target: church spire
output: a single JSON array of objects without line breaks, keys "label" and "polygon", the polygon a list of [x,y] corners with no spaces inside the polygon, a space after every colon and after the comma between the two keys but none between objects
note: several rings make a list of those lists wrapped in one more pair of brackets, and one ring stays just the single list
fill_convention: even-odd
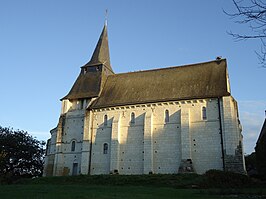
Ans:
[{"label": "church spire", "polygon": [[90,61],[86,64],[83,66],[87,67],[95,65],[102,64],[108,68],[109,70],[113,72],[110,62],[109,49],[107,31],[107,23],[105,23],[101,34],[97,44]]},{"label": "church spire", "polygon": [[114,73],[110,64],[109,47],[108,43],[107,30],[107,25],[105,24],[95,49],[91,58],[88,63],[81,67],[81,71],[79,75],[74,84],[69,92],[62,100],[66,99],[70,100],[77,99],[88,99],[93,98],[99,96],[102,89],[108,76]]}]

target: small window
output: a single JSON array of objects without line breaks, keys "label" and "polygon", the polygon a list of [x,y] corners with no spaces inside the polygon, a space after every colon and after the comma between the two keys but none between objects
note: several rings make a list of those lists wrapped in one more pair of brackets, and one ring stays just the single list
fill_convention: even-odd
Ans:
[{"label": "small window", "polygon": [[75,151],[75,141],[72,141],[71,147],[71,151]]},{"label": "small window", "polygon": [[106,142],[103,146],[103,154],[108,154],[108,144]]},{"label": "small window", "polygon": [[107,126],[108,116],[106,115],[104,115],[104,126]]},{"label": "small window", "polygon": [[135,124],[135,113],[133,111],[131,114],[131,124]]},{"label": "small window", "polygon": [[169,110],[165,110],[165,123],[169,123]]},{"label": "small window", "polygon": [[207,116],[206,107],[202,107],[202,119],[205,120],[207,119]]}]

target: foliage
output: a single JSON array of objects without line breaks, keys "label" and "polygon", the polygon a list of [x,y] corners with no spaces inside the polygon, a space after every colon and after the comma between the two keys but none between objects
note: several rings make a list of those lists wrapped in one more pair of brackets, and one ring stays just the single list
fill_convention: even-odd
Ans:
[{"label": "foliage", "polygon": [[266,140],[261,139],[260,142],[257,143],[256,148],[256,158],[257,162],[256,160],[257,165],[256,163],[258,174],[258,178],[260,178],[262,180],[266,181],[266,154],[265,156],[266,152]]},{"label": "foliage", "polygon": [[20,182],[21,183],[27,184],[31,183],[36,184],[55,184],[68,185],[77,184],[96,185],[119,186],[151,186],[162,187],[185,188],[233,188],[254,187],[258,187],[258,185],[254,182],[246,175],[235,173],[216,170],[208,170],[205,174],[201,175],[191,173],[183,174],[162,174],[140,175],[87,175],[73,176],[51,177],[37,178],[33,180]]},{"label": "foliage", "polygon": [[257,39],[261,40],[261,49],[259,53],[257,51],[256,54],[257,54],[259,59],[262,66],[266,68],[266,14],[266,2],[263,0],[232,0],[234,4],[237,11],[234,13],[229,13],[225,11],[223,12],[237,20],[234,22],[241,24],[247,24],[250,28],[252,32],[252,34],[242,34],[229,32],[229,34],[233,36],[236,40]]},{"label": "foliage", "polygon": [[247,175],[236,173],[224,171],[216,170],[208,170],[204,175],[206,179],[204,182],[203,187],[212,188],[234,188],[247,187],[252,185],[253,184],[251,180]]},{"label": "foliage", "polygon": [[72,176],[50,177],[46,177],[38,178],[29,181],[27,180],[20,181],[19,183],[26,184],[30,183],[39,184],[60,184],[65,185],[78,184],[95,185],[130,186],[148,186],[167,187],[184,188],[197,187],[201,184],[203,179],[201,175],[190,173],[192,174],[162,174],[140,175],[86,175]]},{"label": "foliage", "polygon": [[30,135],[26,132],[21,130],[14,130],[10,128],[4,128],[0,126],[0,184],[4,182],[9,183],[14,180],[20,177],[26,177],[41,176],[42,174],[43,166],[44,150],[43,148],[45,143],[37,140]]},{"label": "foliage", "polygon": [[253,152],[250,154],[245,156],[245,162],[246,168],[251,167],[252,168],[256,168],[256,156],[255,152]]},{"label": "foliage", "polygon": [[256,157],[256,153],[254,152],[250,154],[245,156],[245,164],[248,175],[252,177],[258,177],[257,168]]}]

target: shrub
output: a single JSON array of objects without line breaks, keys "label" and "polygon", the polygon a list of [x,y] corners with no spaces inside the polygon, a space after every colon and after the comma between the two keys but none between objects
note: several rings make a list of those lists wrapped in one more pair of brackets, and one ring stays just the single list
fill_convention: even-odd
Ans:
[{"label": "shrub", "polygon": [[252,184],[251,179],[246,175],[226,171],[214,170],[209,170],[204,174],[205,180],[203,184],[204,187],[213,188],[235,188],[246,187]]}]

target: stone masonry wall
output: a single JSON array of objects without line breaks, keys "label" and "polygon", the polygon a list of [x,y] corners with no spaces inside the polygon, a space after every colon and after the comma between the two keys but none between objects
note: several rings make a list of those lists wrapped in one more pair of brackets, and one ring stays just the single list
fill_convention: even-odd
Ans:
[{"label": "stone masonry wall", "polygon": [[222,100],[221,104],[222,116],[222,123],[224,143],[225,164],[225,168],[227,171],[231,171],[241,173],[246,173],[245,164],[244,160],[243,145],[242,141],[243,137],[241,133],[242,129],[239,119],[238,112],[237,104],[233,97],[229,96],[227,97],[223,97]]},{"label": "stone masonry wall", "polygon": [[[66,175],[81,174],[81,156],[83,139],[84,125],[85,108],[86,104],[84,104],[79,101],[70,102],[65,99],[62,103],[62,111],[57,128],[56,134],[55,155],[54,162],[53,175],[56,176]],[[74,167],[74,164],[78,166],[75,172],[73,171]],[[72,148],[72,144],[74,141],[75,145],[74,150]]]},{"label": "stone masonry wall", "polygon": [[[68,109],[60,118],[58,126],[52,136],[50,151],[49,165],[52,165],[52,154],[54,159],[53,175],[94,174],[107,174],[111,173],[128,174],[168,173],[189,172],[203,173],[210,169],[223,169],[220,120],[219,116],[218,99],[203,99],[201,100],[192,100],[158,103],[144,104],[128,106],[106,108],[94,110],[86,110],[84,105],[83,109],[74,109],[66,103],[63,107]],[[241,160],[243,149],[238,147],[242,140],[241,131],[237,114],[237,107],[232,97],[225,97],[221,102],[221,112],[223,139],[226,165],[227,171],[234,167],[238,167],[244,171],[243,161],[239,161]],[[71,150],[72,143],[74,140],[76,145],[74,151]],[[74,173],[74,165],[78,167]],[[75,102],[75,108],[80,103]],[[236,158],[236,149],[239,155]],[[134,115],[134,122],[131,121]],[[205,114],[202,110],[206,110]]]},{"label": "stone masonry wall", "polygon": [[[93,141],[92,174],[115,172],[114,170],[120,174],[166,173],[178,173],[181,161],[189,159],[192,163],[193,167],[197,173],[203,173],[210,169],[222,169],[221,139],[219,132],[219,123],[217,99],[211,100],[200,100],[151,104],[149,105],[137,105],[133,106],[119,107],[97,110],[94,113],[96,117],[93,127],[94,137],[98,138]],[[103,145],[105,142],[109,144],[111,156],[103,153]],[[202,107],[207,107],[207,119],[202,119]],[[103,128],[104,119],[104,115],[108,115],[108,126]],[[169,121],[165,123],[165,111],[169,110]],[[135,124],[131,124],[131,114],[135,113]],[[185,109],[188,114],[186,118],[182,113]],[[111,166],[99,166],[106,163]],[[95,149],[95,145],[100,147]]]}]

